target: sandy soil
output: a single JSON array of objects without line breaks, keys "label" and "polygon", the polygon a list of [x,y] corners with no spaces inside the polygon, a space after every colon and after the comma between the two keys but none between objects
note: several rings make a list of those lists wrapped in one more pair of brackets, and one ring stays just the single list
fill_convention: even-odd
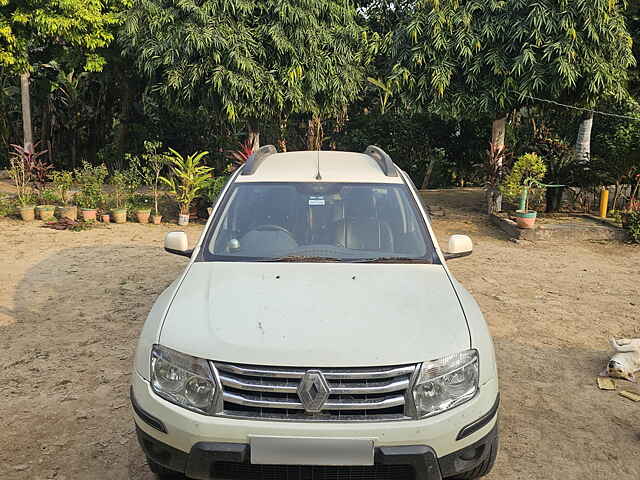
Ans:
[{"label": "sandy soil", "polygon": [[[138,332],[155,297],[177,276],[187,260],[162,253],[162,236],[176,226],[118,225],[81,232],[55,231],[9,219],[0,219],[0,399],[0,479],[151,479],[134,435],[128,399],[129,373]],[[449,263],[454,273],[479,301],[495,338],[502,392],[501,423],[502,446],[491,479],[640,479],[640,403],[635,404],[613,393],[596,390],[595,377],[608,360],[607,336],[640,336],[640,247],[616,243],[516,244],[509,241],[474,209],[480,197],[476,190],[459,190],[427,193],[427,202],[444,208],[445,215],[433,218],[441,242],[451,233],[469,233],[475,241],[475,255]],[[202,226],[186,228],[192,243],[197,238]]]}]

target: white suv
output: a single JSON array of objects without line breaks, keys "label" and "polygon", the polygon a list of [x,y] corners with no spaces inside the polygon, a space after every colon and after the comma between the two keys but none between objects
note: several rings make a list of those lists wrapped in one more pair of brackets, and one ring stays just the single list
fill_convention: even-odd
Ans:
[{"label": "white suv", "polygon": [[407,479],[476,478],[489,473],[498,449],[497,417],[499,398],[494,349],[487,326],[475,300],[452,276],[444,261],[472,253],[471,239],[461,235],[451,236],[446,254],[441,251],[413,183],[379,147],[369,147],[364,153],[324,152],[276,153],[272,145],[259,149],[228,181],[196,246],[190,251],[183,231],[167,234],[165,250],[191,258],[182,275],[160,295],[146,320],[137,349],[130,397],[139,440],[152,471],[163,477],[179,472],[192,479]]}]

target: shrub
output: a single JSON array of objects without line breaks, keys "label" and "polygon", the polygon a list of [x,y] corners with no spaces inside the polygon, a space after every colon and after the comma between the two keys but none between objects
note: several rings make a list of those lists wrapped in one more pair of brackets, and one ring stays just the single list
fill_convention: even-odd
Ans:
[{"label": "shrub", "polygon": [[50,173],[50,177],[53,183],[53,186],[56,191],[59,198],[63,205],[67,205],[69,200],[68,196],[68,192],[72,185],[73,181],[73,176],[71,172],[65,171],[54,171]]},{"label": "shrub", "polygon": [[7,195],[0,194],[0,217],[7,216],[14,213],[16,208],[15,202],[12,198]]},{"label": "shrub", "polygon": [[154,205],[154,200],[151,196],[143,194],[133,194],[128,198],[127,203],[127,207],[129,211],[144,210],[151,210]]},{"label": "shrub", "polygon": [[82,167],[75,170],[76,181],[78,182],[80,191],[76,197],[77,203],[81,208],[90,209],[94,209],[104,202],[103,191],[103,185],[108,173],[105,164],[93,166],[84,160]]},{"label": "shrub", "polygon": [[162,177],[159,179],[169,186],[171,192],[175,195],[176,199],[180,206],[180,214],[189,214],[190,205],[193,201],[206,186],[207,182],[211,175],[212,170],[211,168],[201,164],[202,160],[209,153],[205,151],[183,157],[176,150],[169,149],[172,155],[170,158],[171,174],[170,178]]},{"label": "shrub", "polygon": [[221,193],[226,183],[230,176],[218,176],[209,178],[204,189],[203,196],[209,206],[213,206],[217,199]]},{"label": "shrub", "polygon": [[541,157],[534,153],[528,153],[518,158],[509,174],[505,179],[500,189],[507,199],[514,201],[519,198],[525,186],[529,187],[537,182],[541,182],[546,174],[547,169]]},{"label": "shrub", "polygon": [[59,194],[54,189],[50,188],[46,188],[41,192],[40,196],[41,204],[46,205],[58,205],[61,201]]},{"label": "shrub", "polygon": [[631,239],[636,243],[640,243],[640,210],[635,210],[637,211],[632,211],[628,213],[627,226]]}]

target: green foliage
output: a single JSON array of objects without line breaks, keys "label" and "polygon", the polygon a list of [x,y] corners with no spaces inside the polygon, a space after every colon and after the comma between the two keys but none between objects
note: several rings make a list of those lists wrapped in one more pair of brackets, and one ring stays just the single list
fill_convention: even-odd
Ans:
[{"label": "green foliage", "polygon": [[74,171],[76,181],[79,187],[79,192],[76,196],[76,202],[81,208],[92,209],[98,208],[104,200],[103,191],[104,182],[108,174],[105,164],[94,166],[84,161],[81,167]]},{"label": "green foliage", "polygon": [[203,196],[209,206],[213,206],[221,193],[226,183],[230,178],[227,176],[215,176],[217,177],[210,176],[207,180],[205,185],[203,189]]},{"label": "green foliage", "polygon": [[295,112],[331,113],[339,111],[354,99],[359,92],[364,78],[364,67],[367,57],[364,31],[356,20],[356,11],[351,2],[340,0],[301,0],[295,1],[267,0],[256,2],[237,0],[220,1],[212,0],[175,2],[166,0],[139,0],[128,13],[122,36],[128,54],[134,56],[141,71],[150,77],[160,79],[158,87],[168,99],[213,104],[221,114],[233,121],[237,119],[269,119]]},{"label": "green foliage", "polygon": [[50,177],[52,181],[54,189],[55,189],[63,205],[68,205],[69,199],[68,192],[71,187],[73,183],[73,176],[72,172],[55,170],[50,173]]},{"label": "green foliage", "polygon": [[114,208],[119,209],[124,207],[126,200],[126,184],[127,180],[125,174],[121,171],[114,171],[110,178],[110,183],[113,188],[113,204]]},{"label": "green foliage", "polygon": [[529,188],[538,185],[544,178],[547,171],[547,168],[540,156],[534,153],[528,153],[518,158],[514,164],[512,170],[505,178],[500,188],[501,192],[510,200],[515,200],[521,195],[525,188]]},{"label": "green foliage", "polygon": [[84,55],[86,70],[99,71],[104,64],[104,58],[92,52],[109,45],[113,38],[113,31],[121,21],[120,12],[132,2],[128,0],[66,0],[62,2],[54,2],[46,0],[0,0],[0,67],[9,67],[18,72],[27,71],[30,67],[29,51],[55,47],[76,49]]},{"label": "green foliage", "polygon": [[145,183],[152,187],[154,206],[154,214],[158,216],[158,201],[160,177],[164,168],[170,163],[170,157],[164,153],[159,153],[159,149],[163,146],[161,142],[144,141],[145,152],[142,156],[143,160],[146,164],[141,166],[141,172]]},{"label": "green foliage", "polygon": [[183,214],[188,214],[191,203],[205,187],[213,169],[201,164],[202,160],[208,153],[207,151],[192,154],[184,157],[176,151],[170,148],[171,155],[170,162],[171,177],[160,177],[160,180],[169,186],[171,192],[175,195],[176,199],[180,206],[180,212]]},{"label": "green foliage", "polygon": [[395,32],[393,49],[396,60],[393,77],[403,81],[408,89],[410,99],[417,104],[450,114],[475,116],[479,112],[497,113],[505,112],[531,102],[530,96],[556,99],[567,95],[579,101],[590,103],[605,93],[623,98],[628,67],[634,64],[631,38],[625,27],[623,0],[594,1],[568,0],[547,3],[534,0],[492,1],[480,0],[426,0],[415,3]]},{"label": "green foliage", "polygon": [[7,216],[14,213],[16,209],[16,202],[12,198],[7,195],[0,194],[0,217]]},{"label": "green foliage", "polygon": [[144,210],[151,210],[153,206],[153,198],[148,195],[137,193],[130,196],[127,201],[127,208],[129,211]]},{"label": "green foliage", "polygon": [[57,205],[61,203],[61,198],[55,189],[51,188],[46,188],[41,192],[39,200],[40,200],[40,204],[45,205]]},{"label": "green foliage", "polygon": [[626,213],[627,217],[626,225],[631,238],[635,243],[640,243],[640,210],[637,210]]}]

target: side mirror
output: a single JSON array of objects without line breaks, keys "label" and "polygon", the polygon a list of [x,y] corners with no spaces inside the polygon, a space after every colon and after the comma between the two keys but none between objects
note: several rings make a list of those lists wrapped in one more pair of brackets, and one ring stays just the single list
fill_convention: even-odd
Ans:
[{"label": "side mirror", "polygon": [[164,245],[165,250],[170,253],[187,257],[191,257],[192,252],[193,254],[193,249],[188,249],[188,241],[186,233],[181,231],[176,231],[174,232],[170,232],[166,234]]},{"label": "side mirror", "polygon": [[448,251],[444,252],[444,256],[445,260],[448,260],[456,258],[464,257],[472,254],[473,248],[473,244],[471,238],[465,235],[453,235],[449,237],[448,246]]}]

